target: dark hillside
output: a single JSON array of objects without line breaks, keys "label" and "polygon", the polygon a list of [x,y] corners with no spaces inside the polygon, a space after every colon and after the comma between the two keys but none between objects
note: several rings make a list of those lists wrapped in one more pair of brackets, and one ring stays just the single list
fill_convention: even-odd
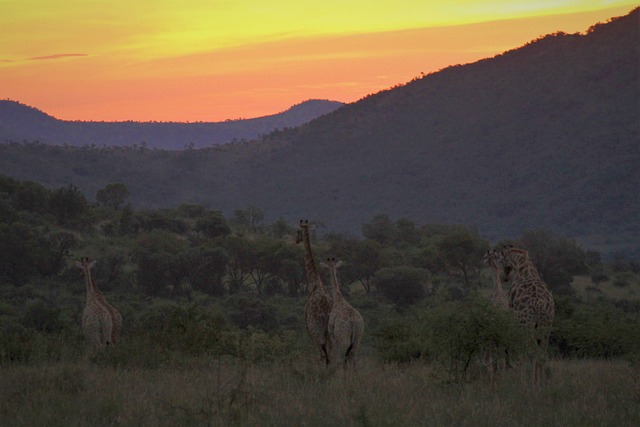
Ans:
[{"label": "dark hillside", "polygon": [[[284,135],[291,143],[272,155],[272,161],[264,164],[272,176],[290,176],[304,207],[312,206],[330,223],[347,220],[355,225],[377,210],[430,222],[452,221],[476,224],[496,238],[529,227],[548,227],[581,237],[610,232],[640,237],[636,219],[640,213],[639,191],[640,185],[638,131],[640,117],[638,11],[625,17],[591,29],[587,35],[553,34],[487,61],[450,68],[358,102]],[[269,193],[256,181],[254,198]],[[317,166],[295,168],[310,163]]]},{"label": "dark hillside", "polygon": [[215,122],[180,123],[174,122],[91,122],[58,120],[34,108],[12,101],[0,101],[0,141],[36,141],[52,145],[69,145],[122,146],[145,145],[149,148],[173,150],[181,150],[187,147],[202,148],[244,139],[253,139],[278,129],[298,126],[344,105],[339,102],[323,100],[308,100],[278,114],[258,118]]},{"label": "dark hillside", "polygon": [[[343,107],[297,128],[275,132],[255,142],[227,145],[205,150],[190,150],[174,153],[133,150],[112,151],[80,149],[49,153],[41,146],[0,145],[0,173],[57,185],[73,182],[91,195],[108,182],[125,181],[136,204],[152,206],[203,203],[228,212],[251,205],[260,207],[271,217],[320,219],[332,230],[360,233],[360,225],[377,213],[387,213],[393,218],[405,217],[420,223],[463,223],[476,226],[490,240],[513,236],[528,228],[546,228],[579,240],[584,246],[601,250],[626,249],[640,255],[640,154],[639,139],[640,103],[639,66],[640,62],[639,9],[628,15],[596,26],[583,35],[552,34],[499,56],[467,65],[452,67]],[[42,159],[30,164],[35,155]]]}]

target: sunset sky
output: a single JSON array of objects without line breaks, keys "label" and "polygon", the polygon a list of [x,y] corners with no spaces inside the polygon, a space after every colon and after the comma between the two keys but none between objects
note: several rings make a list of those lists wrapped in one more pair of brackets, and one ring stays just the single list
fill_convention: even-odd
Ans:
[{"label": "sunset sky", "polygon": [[638,1],[614,0],[405,0],[384,1],[358,0],[266,0],[174,0],[0,0],[0,99],[15,100],[40,109],[59,119],[109,121],[218,121],[275,114],[307,99],[327,99],[349,102],[453,64],[467,63],[515,48],[542,35],[558,31],[583,32],[593,24],[626,14],[638,5]]}]

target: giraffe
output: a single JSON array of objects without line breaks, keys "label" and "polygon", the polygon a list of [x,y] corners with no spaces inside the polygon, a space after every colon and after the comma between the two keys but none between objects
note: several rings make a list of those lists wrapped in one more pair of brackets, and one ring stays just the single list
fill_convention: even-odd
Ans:
[{"label": "giraffe", "polygon": [[[484,257],[484,262],[493,270],[495,278],[492,290],[491,303],[495,308],[503,310],[510,310],[509,296],[504,290],[501,278],[501,273],[502,253],[493,249],[487,251]],[[499,369],[503,369],[509,365],[506,355],[506,349],[504,352],[505,354],[500,355],[501,351],[500,346],[496,344],[496,346],[487,350],[484,356],[485,365],[489,368],[489,374],[493,383],[495,380],[496,374]]]},{"label": "giraffe", "polygon": [[509,309],[509,297],[503,288],[500,269],[501,269],[500,264],[502,261],[502,256],[501,252],[494,250],[488,250],[484,257],[484,261],[494,272],[495,277],[491,300],[492,304],[496,307],[504,309]]},{"label": "giraffe", "polygon": [[95,261],[90,262],[88,257],[85,257],[76,262],[76,266],[82,269],[85,276],[86,288],[86,302],[82,318],[82,328],[86,338],[96,349],[105,346],[114,345],[119,339],[122,326],[122,317],[119,311],[107,302],[107,300],[97,287],[93,279],[91,272],[91,268],[95,265]]},{"label": "giraffe", "polygon": [[[555,314],[554,300],[551,291],[530,259],[528,251],[508,245],[502,252],[504,271],[506,280],[511,282],[510,293],[510,306],[520,323],[526,326],[531,330],[534,339],[545,357],[551,329]],[[533,382],[538,383],[543,379],[544,365],[537,357],[533,357]]]},{"label": "giraffe", "polygon": [[342,262],[333,258],[327,258],[325,266],[329,269],[333,290],[333,307],[329,317],[328,331],[333,346],[336,361],[343,359],[343,367],[345,370],[349,368],[355,369],[356,359],[357,354],[364,329],[364,321],[360,313],[346,301],[340,290],[340,285],[337,274],[337,270],[342,264]]},{"label": "giraffe", "polygon": [[327,292],[322,282],[315,263],[311,249],[308,220],[301,220],[299,226],[296,241],[297,244],[303,242],[305,253],[305,266],[309,288],[308,298],[305,308],[305,321],[307,330],[314,345],[318,350],[326,366],[330,366],[332,350],[331,341],[328,331],[329,316],[333,305],[333,301]]}]

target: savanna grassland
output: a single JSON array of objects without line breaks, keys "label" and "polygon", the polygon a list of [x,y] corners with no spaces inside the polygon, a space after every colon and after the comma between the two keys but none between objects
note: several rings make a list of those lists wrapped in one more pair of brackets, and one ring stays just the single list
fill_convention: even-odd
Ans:
[{"label": "savanna grassland", "polygon": [[86,360],[74,363],[61,361],[42,365],[4,366],[0,369],[0,424],[13,426],[58,425],[145,425],[164,426],[187,425],[226,425],[387,426],[455,425],[460,426],[634,426],[640,419],[640,373],[625,361],[581,360],[553,361],[550,366],[550,377],[544,386],[531,389],[517,370],[506,372],[494,386],[484,379],[465,384],[444,383],[430,365],[419,361],[403,365],[382,363],[371,357],[364,358],[355,374],[329,373],[307,358],[299,358],[283,363],[252,364],[217,358],[201,357],[187,362],[149,369],[143,367],[111,366]]},{"label": "savanna grassland", "polygon": [[[96,426],[255,425],[358,426],[485,425],[632,426],[640,421],[640,264],[622,251],[605,256],[582,248],[573,240],[546,230],[524,230],[515,244],[526,248],[554,295],[556,314],[547,355],[539,352],[512,315],[488,303],[495,276],[481,261],[487,250],[503,242],[491,243],[470,225],[418,224],[407,218],[393,220],[383,213],[362,224],[362,238],[338,233],[314,233],[311,246],[318,261],[330,256],[346,261],[340,272],[344,296],[363,316],[366,329],[356,371],[345,374],[340,366],[324,367],[313,350],[303,322],[307,291],[303,249],[294,243],[295,226],[282,219],[268,223],[262,210],[254,206],[236,210],[232,217],[199,205],[182,205],[174,209],[136,210],[126,203],[128,191],[124,183],[112,183],[99,190],[93,204],[73,185],[55,189],[0,176],[0,426]],[[124,318],[121,342],[97,351],[89,349],[80,328],[87,293],[82,273],[74,264],[81,256],[96,260],[93,275],[99,289]],[[488,349],[505,348],[513,368],[500,371],[493,382],[483,361]],[[548,361],[546,379],[538,387],[530,387],[529,361],[533,357]]]}]

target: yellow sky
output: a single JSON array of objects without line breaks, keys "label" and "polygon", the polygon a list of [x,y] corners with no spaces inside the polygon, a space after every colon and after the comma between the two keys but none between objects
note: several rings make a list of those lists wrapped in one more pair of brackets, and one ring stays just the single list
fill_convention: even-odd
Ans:
[{"label": "yellow sky", "polygon": [[306,99],[319,98],[349,102],[452,64],[469,63],[519,46],[539,36],[556,31],[582,32],[597,22],[628,13],[639,2],[622,0],[485,0],[305,1],[193,0],[177,1],[155,0],[0,0],[0,99],[12,99],[34,106],[62,120],[89,120],[215,121],[274,114]]}]

